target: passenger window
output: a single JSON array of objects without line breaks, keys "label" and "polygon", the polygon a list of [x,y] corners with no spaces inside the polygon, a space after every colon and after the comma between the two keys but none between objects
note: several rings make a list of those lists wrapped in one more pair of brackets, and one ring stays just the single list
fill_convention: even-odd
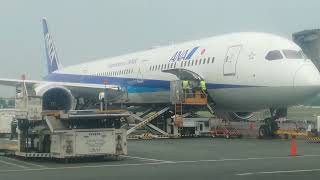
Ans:
[{"label": "passenger window", "polygon": [[180,68],[181,67],[183,67],[183,62],[182,60]]},{"label": "passenger window", "polygon": [[177,64],[177,63],[175,61],[174,66],[175,69]]},{"label": "passenger window", "polygon": [[215,59],[213,56],[211,64],[212,63],[214,63],[214,59]]},{"label": "passenger window", "polygon": [[211,63],[210,62],[210,56],[207,61],[207,64]]},{"label": "passenger window", "polygon": [[191,66],[195,65],[194,64],[194,60],[192,60]]},{"label": "passenger window", "polygon": [[190,59],[188,62],[188,66],[190,66]]},{"label": "passenger window", "polygon": [[203,63],[204,65],[206,61],[206,58],[204,58]]},{"label": "passenger window", "polygon": [[198,62],[198,59],[196,59],[195,64],[196,66]]},{"label": "passenger window", "polygon": [[283,59],[283,57],[280,51],[278,50],[272,50],[274,51],[269,51],[265,57],[265,59],[270,60],[276,60]]},{"label": "passenger window", "polygon": [[201,65],[202,59],[199,60],[199,65]]}]

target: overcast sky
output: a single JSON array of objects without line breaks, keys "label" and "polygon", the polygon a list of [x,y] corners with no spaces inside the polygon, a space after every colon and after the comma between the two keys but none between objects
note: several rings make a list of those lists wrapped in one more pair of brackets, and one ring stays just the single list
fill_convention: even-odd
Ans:
[{"label": "overcast sky", "polygon": [[[300,30],[320,28],[320,0],[314,0],[195,0],[83,0],[0,0],[0,77],[7,78],[20,78],[21,74],[25,73],[28,79],[41,79],[47,73],[41,19],[42,17],[46,17],[58,51],[59,58],[63,65],[67,66],[100,58],[118,55],[149,48],[153,46],[171,44],[230,32],[249,31],[269,32],[290,38],[292,33]],[[0,86],[0,96],[6,96],[14,94],[12,90]]]}]

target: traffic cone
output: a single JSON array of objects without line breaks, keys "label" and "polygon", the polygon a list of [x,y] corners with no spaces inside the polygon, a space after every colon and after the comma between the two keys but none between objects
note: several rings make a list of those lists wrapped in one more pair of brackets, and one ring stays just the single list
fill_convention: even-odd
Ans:
[{"label": "traffic cone", "polygon": [[296,141],[295,137],[292,137],[291,144],[291,156],[295,157],[296,155],[297,157],[297,148]]}]

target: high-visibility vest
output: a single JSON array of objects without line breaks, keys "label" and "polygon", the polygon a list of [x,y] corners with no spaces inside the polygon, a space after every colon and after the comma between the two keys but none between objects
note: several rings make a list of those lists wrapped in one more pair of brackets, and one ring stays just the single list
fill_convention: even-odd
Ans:
[{"label": "high-visibility vest", "polygon": [[187,80],[183,80],[182,83],[183,90],[184,89],[188,89],[189,87],[189,82]]},{"label": "high-visibility vest", "polygon": [[206,85],[205,81],[201,80],[203,81],[200,81],[200,85],[202,90],[205,91],[206,89]]}]

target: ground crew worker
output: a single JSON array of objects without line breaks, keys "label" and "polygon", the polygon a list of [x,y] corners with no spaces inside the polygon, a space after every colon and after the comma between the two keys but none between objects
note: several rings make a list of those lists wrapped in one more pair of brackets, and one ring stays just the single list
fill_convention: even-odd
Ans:
[{"label": "ground crew worker", "polygon": [[189,83],[189,81],[187,80],[183,80],[182,82],[182,86],[184,90],[186,90],[190,88]]},{"label": "ground crew worker", "polygon": [[206,86],[206,84],[204,80],[201,80],[200,83],[201,90],[205,93],[207,89]]},{"label": "ground crew worker", "polygon": [[187,80],[183,80],[182,83],[182,87],[185,94],[185,96],[188,92],[189,94],[190,84],[189,86],[189,81]]}]

